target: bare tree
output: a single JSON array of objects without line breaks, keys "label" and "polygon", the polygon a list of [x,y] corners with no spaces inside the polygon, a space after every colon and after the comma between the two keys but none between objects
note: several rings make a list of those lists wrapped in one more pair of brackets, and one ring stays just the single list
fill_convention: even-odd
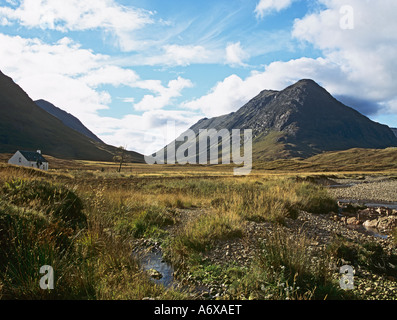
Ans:
[{"label": "bare tree", "polygon": [[115,162],[119,164],[119,167],[117,171],[118,172],[120,173],[122,169],[122,166],[124,162],[126,153],[126,147],[120,146],[121,147],[117,148],[117,152],[116,154],[113,158]]}]

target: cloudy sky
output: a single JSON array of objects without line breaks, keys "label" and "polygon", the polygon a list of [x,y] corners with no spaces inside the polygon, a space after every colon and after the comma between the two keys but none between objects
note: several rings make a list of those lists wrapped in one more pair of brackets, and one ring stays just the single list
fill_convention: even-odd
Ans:
[{"label": "cloudy sky", "polygon": [[141,0],[0,0],[0,70],[15,80],[34,100],[45,99],[77,117],[91,130],[107,143],[148,154],[163,146],[164,141],[150,137],[166,137],[164,130],[169,120],[176,124],[177,131],[168,133],[167,140],[173,138],[202,118],[222,115],[236,110],[264,89],[280,90],[304,77],[313,79],[342,101],[378,122],[397,128],[397,1],[390,0]]}]

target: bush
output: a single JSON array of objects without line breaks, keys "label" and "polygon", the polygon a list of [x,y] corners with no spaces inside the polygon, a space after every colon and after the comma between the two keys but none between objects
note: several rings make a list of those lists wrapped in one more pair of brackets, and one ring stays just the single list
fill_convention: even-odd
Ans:
[{"label": "bush", "polygon": [[36,180],[29,181],[27,180],[16,179],[5,183],[2,190],[7,196],[8,200],[12,203],[19,205],[24,205],[29,206],[39,211],[43,211],[48,215],[55,220],[63,222],[74,229],[87,227],[87,218],[83,211],[83,204],[80,198],[75,193],[60,185],[54,185],[47,182]]},{"label": "bush", "polygon": [[137,215],[135,215],[132,217],[125,217],[118,220],[115,224],[115,230],[120,234],[127,236],[133,235],[134,237],[138,238],[146,236],[158,236],[162,233],[159,228],[175,224],[176,223],[176,219],[170,211],[159,207],[154,206],[148,208]]},{"label": "bush", "polygon": [[385,274],[395,277],[397,276],[397,270],[396,266],[397,262],[397,256],[393,254],[387,254],[384,250],[381,245],[375,242],[367,242],[360,244],[349,241],[342,238],[338,238],[329,245],[328,250],[334,257],[345,260],[354,266],[359,267],[357,266],[365,267],[375,273]]},{"label": "bush", "polygon": [[[87,296],[88,286],[78,283],[73,283],[73,279],[76,279],[74,272],[78,272],[79,267],[76,263],[80,260],[73,252],[73,243],[72,238],[74,231],[63,224],[52,221],[36,212],[31,210],[21,209],[0,202],[0,280],[3,284],[3,298],[22,299],[54,299],[71,297],[75,298]],[[47,291],[41,289],[39,285],[40,276],[39,271],[43,265],[51,265],[56,271],[55,283],[57,290]]]},{"label": "bush", "polygon": [[327,190],[322,187],[314,184],[308,183],[299,183],[296,188],[296,193],[301,200],[299,204],[300,209],[314,214],[327,214],[331,212],[337,212],[338,208],[337,201],[328,194]]}]

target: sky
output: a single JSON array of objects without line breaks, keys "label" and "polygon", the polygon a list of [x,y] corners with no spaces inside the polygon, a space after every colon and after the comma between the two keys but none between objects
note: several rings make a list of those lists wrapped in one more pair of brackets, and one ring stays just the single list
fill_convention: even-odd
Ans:
[{"label": "sky", "polygon": [[[106,143],[147,154],[155,152],[204,117],[210,118],[236,111],[264,89],[281,90],[301,79],[313,79],[341,101],[378,122],[397,128],[397,0],[178,0],[84,0],[0,0],[0,70],[21,86],[33,100],[44,99],[79,118],[85,125]],[[170,124],[175,124],[175,130],[169,131]]]}]

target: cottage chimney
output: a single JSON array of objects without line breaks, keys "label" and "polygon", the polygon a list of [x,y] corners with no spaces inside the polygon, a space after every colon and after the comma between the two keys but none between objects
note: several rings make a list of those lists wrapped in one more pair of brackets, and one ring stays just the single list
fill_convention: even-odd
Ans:
[{"label": "cottage chimney", "polygon": [[37,153],[40,154],[41,154],[41,150],[37,150]]}]

